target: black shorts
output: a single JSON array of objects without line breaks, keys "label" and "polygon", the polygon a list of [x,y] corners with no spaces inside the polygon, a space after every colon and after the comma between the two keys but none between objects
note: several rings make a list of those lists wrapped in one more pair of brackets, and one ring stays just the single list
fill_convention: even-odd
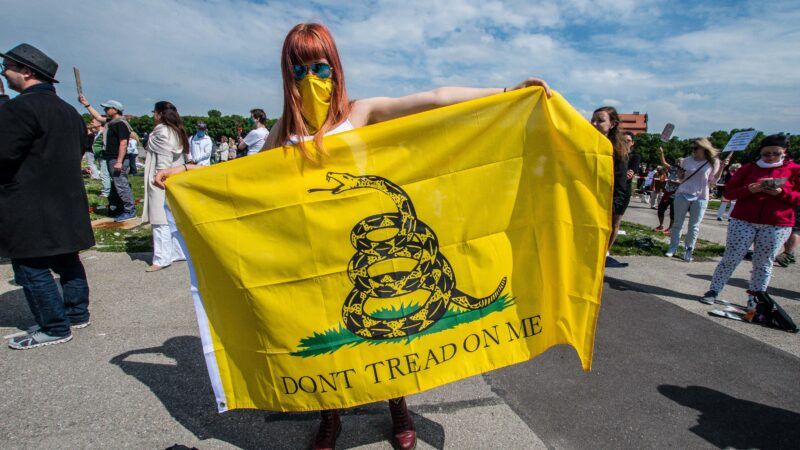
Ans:
[{"label": "black shorts", "polygon": [[624,194],[619,194],[615,193],[613,198],[612,211],[613,215],[619,216],[623,215],[627,208],[630,202],[630,195],[626,193]]}]

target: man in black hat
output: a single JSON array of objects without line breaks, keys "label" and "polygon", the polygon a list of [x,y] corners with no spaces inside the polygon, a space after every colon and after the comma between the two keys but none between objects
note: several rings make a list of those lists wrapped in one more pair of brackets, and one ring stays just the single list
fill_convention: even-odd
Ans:
[{"label": "man in black hat", "polygon": [[[10,257],[17,284],[21,285],[37,325],[9,341],[9,347],[16,349],[27,349],[66,342],[72,339],[72,329],[89,326],[89,292],[85,271],[77,252],[95,244],[88,213],[88,203],[80,168],[82,155],[88,144],[85,123],[76,110],[57,96],[54,87],[57,63],[33,46],[22,44],[0,55],[3,60],[1,73],[11,89],[21,93],[0,107],[0,215],[0,256]],[[54,281],[51,270],[59,274],[62,294]]]}]

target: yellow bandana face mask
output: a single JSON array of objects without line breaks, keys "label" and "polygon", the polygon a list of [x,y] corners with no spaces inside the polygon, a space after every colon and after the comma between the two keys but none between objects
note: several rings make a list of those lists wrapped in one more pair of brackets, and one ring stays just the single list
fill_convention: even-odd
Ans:
[{"label": "yellow bandana face mask", "polygon": [[304,78],[296,83],[301,97],[302,105],[302,115],[306,122],[308,129],[311,134],[316,133],[324,123],[327,118],[330,105],[330,101],[332,93],[332,78],[322,79],[313,74],[309,74]]}]

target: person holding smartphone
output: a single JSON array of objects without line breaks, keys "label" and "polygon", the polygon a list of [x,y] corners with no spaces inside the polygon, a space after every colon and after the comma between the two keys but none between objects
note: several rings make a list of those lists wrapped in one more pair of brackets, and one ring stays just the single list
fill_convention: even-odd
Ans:
[{"label": "person holding smartphone", "polygon": [[795,208],[800,205],[800,166],[786,157],[788,137],[782,133],[765,137],[759,145],[759,158],[754,162],[742,166],[725,185],[724,196],[737,202],[730,216],[725,252],[714,273],[709,291],[699,300],[706,304],[713,304],[735,269],[754,243],[753,266],[748,292],[750,296],[747,307],[754,307],[757,294],[766,292],[770,279],[775,256],[789,236],[795,223]]}]

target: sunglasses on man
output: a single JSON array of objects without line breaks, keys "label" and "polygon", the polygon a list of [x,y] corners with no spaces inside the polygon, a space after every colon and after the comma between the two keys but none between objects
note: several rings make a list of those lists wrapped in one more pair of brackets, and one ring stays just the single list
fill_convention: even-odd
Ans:
[{"label": "sunglasses on man", "polygon": [[332,69],[330,65],[325,63],[315,63],[308,65],[301,65],[297,64],[292,66],[293,75],[295,80],[298,81],[303,80],[310,72],[322,79],[330,78]]}]

